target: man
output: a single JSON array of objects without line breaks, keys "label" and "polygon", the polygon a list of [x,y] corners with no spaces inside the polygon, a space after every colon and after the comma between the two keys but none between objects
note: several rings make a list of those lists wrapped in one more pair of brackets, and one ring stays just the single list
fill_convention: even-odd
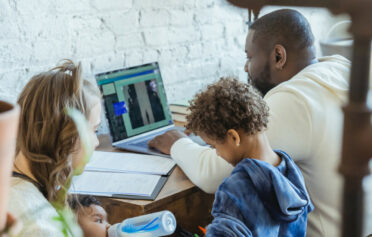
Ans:
[{"label": "man", "polygon": [[[341,107],[346,100],[348,87],[348,79],[350,71],[350,61],[340,56],[335,56],[316,59],[313,44],[314,39],[309,24],[302,14],[294,10],[278,10],[264,16],[252,24],[246,40],[246,46],[247,62],[244,69],[248,74],[251,82],[263,93],[270,110],[269,122],[267,135],[271,144],[274,149],[282,149],[290,155],[301,169],[311,198],[315,207],[314,211],[309,214],[307,236],[339,236],[341,221],[341,200],[342,180],[337,171],[341,151],[342,129],[343,117]],[[217,155],[214,149],[200,146],[194,143],[183,134],[175,131],[171,131],[152,140],[149,145],[171,155],[177,163],[194,183],[206,192],[213,193],[225,177],[229,176],[233,167]]]}]

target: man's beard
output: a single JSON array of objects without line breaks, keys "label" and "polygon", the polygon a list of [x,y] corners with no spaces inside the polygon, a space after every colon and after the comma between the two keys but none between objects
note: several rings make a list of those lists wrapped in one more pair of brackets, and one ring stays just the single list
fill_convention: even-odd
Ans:
[{"label": "man's beard", "polygon": [[251,83],[258,91],[262,93],[263,96],[265,96],[269,90],[270,91],[273,87],[277,86],[272,83],[271,84],[271,79],[269,63],[266,63],[266,64],[262,72],[256,77],[252,78],[248,72],[248,83]]}]

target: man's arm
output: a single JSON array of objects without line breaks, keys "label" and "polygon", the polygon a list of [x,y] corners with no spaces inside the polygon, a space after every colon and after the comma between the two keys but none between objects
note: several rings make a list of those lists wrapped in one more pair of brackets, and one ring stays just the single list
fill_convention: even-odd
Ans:
[{"label": "man's arm", "polygon": [[205,146],[201,146],[195,143],[184,134],[176,130],[172,130],[155,138],[149,142],[149,146],[157,149],[167,154],[171,154],[171,156],[177,164],[185,173],[188,178],[197,186],[207,193],[215,193],[218,187],[222,182],[224,178],[228,177],[233,169],[233,166],[217,155],[215,150]]}]

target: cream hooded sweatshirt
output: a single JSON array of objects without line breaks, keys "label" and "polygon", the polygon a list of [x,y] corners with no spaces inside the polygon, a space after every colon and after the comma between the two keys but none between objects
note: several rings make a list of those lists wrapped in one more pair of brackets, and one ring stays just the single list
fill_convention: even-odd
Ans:
[{"label": "cream hooded sweatshirt", "polygon": [[[315,237],[324,236],[328,237],[339,236],[341,224],[341,211],[342,179],[337,170],[341,155],[343,119],[342,106],[347,100],[348,85],[351,63],[346,59],[337,55],[333,56],[320,58],[319,62],[308,66],[288,81],[282,83],[268,92],[264,98],[270,109],[270,114],[267,135],[273,149],[280,149],[288,153],[300,168],[303,174],[309,194],[315,207],[314,211],[309,214],[307,236]],[[214,193],[225,178],[230,175],[233,167],[220,157],[218,157],[214,149],[200,146],[194,143],[189,138],[182,138],[171,147],[171,156],[182,169],[192,182],[208,193]]]}]

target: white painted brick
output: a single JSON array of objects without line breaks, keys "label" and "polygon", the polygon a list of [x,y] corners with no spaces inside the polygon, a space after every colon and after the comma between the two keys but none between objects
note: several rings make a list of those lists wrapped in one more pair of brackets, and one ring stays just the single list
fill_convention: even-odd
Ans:
[{"label": "white painted brick", "polygon": [[3,72],[7,72],[11,70],[17,70],[21,68],[19,67],[25,66],[29,63],[32,55],[32,49],[31,44],[26,44],[17,42],[13,42],[13,40],[3,40],[5,41],[0,41],[0,73]]},{"label": "white painted brick", "polygon": [[108,1],[100,0],[91,0],[91,3],[92,7],[100,11],[117,10],[127,10],[131,8],[132,8],[132,0],[112,0]]},{"label": "white painted brick", "polygon": [[192,42],[198,40],[200,40],[200,32],[195,30],[196,29],[192,26],[186,26],[184,27],[173,27],[170,29],[169,30],[168,34],[169,42],[172,43],[179,43]]},{"label": "white painted brick", "polygon": [[99,55],[114,51],[115,40],[114,35],[110,32],[103,32],[100,34],[90,35],[86,35],[79,37],[76,39],[74,39],[76,44],[73,49],[73,56],[76,57],[83,57],[89,55],[90,57]]},{"label": "white painted brick", "polygon": [[0,23],[5,17],[9,17],[7,16],[11,15],[11,8],[8,1],[6,1],[2,0],[1,2],[0,0]]},{"label": "white painted brick", "polygon": [[170,24],[169,23],[170,19],[170,15],[168,10],[162,9],[157,9],[153,10],[148,9],[141,11],[140,16],[141,14],[140,21],[140,25],[144,27],[162,26]]},{"label": "white painted brick", "polygon": [[203,47],[202,43],[198,42],[194,43],[193,43],[189,45],[188,44],[187,50],[188,48],[188,58],[193,59],[200,57],[200,53],[203,51]]},{"label": "white painted brick", "polygon": [[70,21],[70,31],[74,38],[75,37],[80,37],[85,35],[89,35],[102,34],[103,31],[107,30],[104,25],[102,21],[99,16],[93,15],[72,15]]},{"label": "white painted brick", "polygon": [[69,58],[71,55],[71,49],[72,48],[68,47],[68,42],[58,40],[54,40],[52,43],[48,41],[42,40],[38,40],[32,43],[32,55],[31,60],[36,63],[43,62],[41,63],[46,64],[49,62],[54,61],[56,62],[61,59],[65,58]]},{"label": "white painted brick", "polygon": [[160,51],[159,60],[167,64],[173,64],[173,62],[181,62],[181,63],[185,62],[186,59],[188,55],[188,51],[186,47],[184,46],[177,46],[168,49],[164,49]]},{"label": "white painted brick", "polygon": [[90,61],[90,65],[89,66],[91,70],[91,73],[94,74],[112,70],[119,69],[124,67],[124,54],[115,54],[111,52],[111,53],[106,54],[96,57],[92,60],[88,60]]},{"label": "white painted brick", "polygon": [[246,74],[244,71],[245,58],[243,52],[240,57],[236,57],[230,56],[226,54],[220,59],[220,63],[221,67],[220,69],[223,73],[219,76],[233,76],[243,80],[246,81]]},{"label": "white painted brick", "polygon": [[157,46],[164,45],[168,44],[169,40],[169,32],[168,28],[164,27],[161,27],[157,28],[153,28],[144,30],[143,35],[144,35],[145,43],[150,46]]},{"label": "white painted brick", "polygon": [[130,50],[132,51],[127,51],[124,55],[124,63],[125,67],[135,66],[136,65],[143,64],[143,52],[140,50]]},{"label": "white painted brick", "polygon": [[208,8],[213,7],[216,3],[216,1],[214,0],[205,0],[201,1],[196,1],[196,8]]},{"label": "white painted brick", "polygon": [[151,8],[156,9],[163,8],[180,9],[191,8],[195,7],[195,2],[199,1],[197,0],[178,1],[160,0],[155,0],[157,1],[151,0],[135,0],[134,2],[134,6],[137,8]]},{"label": "white painted brick", "polygon": [[189,25],[189,26],[193,24],[194,13],[189,11],[181,10],[174,10],[170,11],[170,21],[171,25],[176,26],[182,26]]},{"label": "white painted brick", "polygon": [[217,22],[227,24],[225,23],[233,21],[238,22],[245,22],[245,16],[247,11],[240,9],[229,9],[223,8],[216,6],[214,6],[214,7],[198,9],[195,14],[195,19],[198,23],[203,24],[208,24],[215,23]]},{"label": "white painted brick", "polygon": [[203,41],[202,45],[203,47],[203,55],[206,57],[220,57],[221,52],[224,52],[224,50],[227,50],[226,45],[226,39],[220,38],[222,39],[212,40],[207,40]]},{"label": "white painted brick", "polygon": [[117,36],[116,41],[116,49],[122,51],[127,49],[134,48],[142,47],[145,45],[144,42],[142,35],[143,34],[138,33],[136,34],[129,34]]},{"label": "white painted brick", "polygon": [[202,40],[219,39],[224,38],[224,30],[225,26],[222,24],[214,24],[210,25],[204,25],[199,28],[201,28]]},{"label": "white painted brick", "polygon": [[[82,62],[85,78],[92,79],[94,73],[122,67],[132,66],[152,61],[159,61],[168,96],[172,100],[188,98],[205,85],[216,80],[220,77],[233,74],[239,76],[242,81],[246,80],[246,74],[243,70],[245,60],[244,47],[247,30],[244,24],[247,18],[247,11],[232,6],[225,0],[188,0],[184,1],[168,0],[69,0],[61,1],[39,0],[0,0],[0,98],[9,98],[14,100],[32,75],[52,67],[62,58],[70,58]],[[315,36],[319,38],[323,36],[332,24],[344,18],[331,18],[327,11],[310,8],[301,10],[312,24]],[[262,14],[268,12],[271,8],[264,8]],[[103,130],[107,133],[107,127],[103,126]]]},{"label": "white painted brick", "polygon": [[225,27],[226,31],[226,35],[233,36],[241,36],[243,34],[247,34],[248,30],[247,31],[248,27],[244,22],[239,23],[237,22],[234,24],[229,24],[229,25]]},{"label": "white painted brick", "polygon": [[129,10],[131,11],[126,11],[122,12],[120,11],[106,14],[100,17],[100,19],[105,28],[106,28],[111,31],[116,35],[121,35],[131,33],[133,33],[137,31],[139,23],[139,15],[138,11],[134,10]]},{"label": "white painted brick", "polygon": [[54,3],[54,9],[55,13],[66,14],[74,14],[79,13],[79,14],[88,12],[92,9],[91,8],[90,6],[91,0],[78,0],[80,1],[72,0],[65,0],[63,1],[53,1]]},{"label": "white painted brick", "polygon": [[14,71],[0,74],[0,99],[2,99],[13,102],[16,102],[17,98],[19,94],[23,88],[25,83],[27,83],[32,76],[36,73],[32,73],[28,70],[16,70]]},{"label": "white painted brick", "polygon": [[143,61],[144,63],[157,62],[159,59],[159,52],[157,50],[151,49],[144,49],[143,52]]},{"label": "white painted brick", "polygon": [[44,0],[35,0],[31,1],[27,0],[16,0],[18,1],[14,1],[14,7],[15,7],[17,11],[21,13],[21,15],[28,15],[31,17],[38,18],[42,15],[49,12],[53,12],[54,9],[55,11],[54,1]]}]

